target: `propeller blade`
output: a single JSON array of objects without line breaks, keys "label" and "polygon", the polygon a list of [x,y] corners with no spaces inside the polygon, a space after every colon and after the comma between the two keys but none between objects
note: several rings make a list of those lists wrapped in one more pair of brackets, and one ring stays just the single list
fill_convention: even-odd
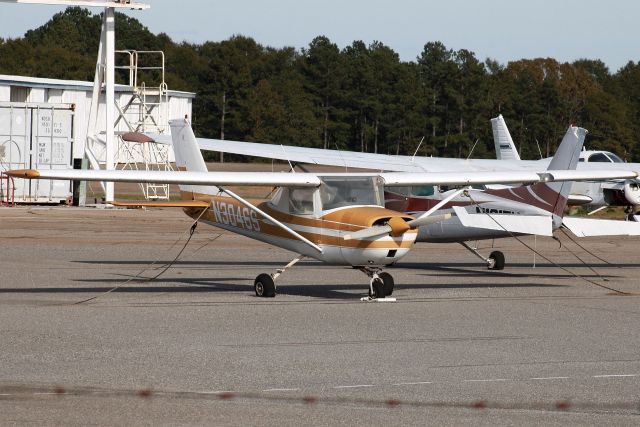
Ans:
[{"label": "propeller blade", "polygon": [[392,227],[388,225],[382,226],[375,226],[354,232],[343,236],[343,240],[361,239],[380,236],[383,235],[388,234],[392,232]]},{"label": "propeller blade", "polygon": [[[343,236],[343,240],[361,239],[375,237],[387,234],[392,234],[394,230],[391,225],[385,225],[383,226],[375,226],[348,234]],[[409,229],[414,229],[420,226],[439,222],[447,220],[453,216],[449,213],[446,214],[426,216],[412,220],[405,224],[410,227],[405,230],[395,230],[400,234]]]}]

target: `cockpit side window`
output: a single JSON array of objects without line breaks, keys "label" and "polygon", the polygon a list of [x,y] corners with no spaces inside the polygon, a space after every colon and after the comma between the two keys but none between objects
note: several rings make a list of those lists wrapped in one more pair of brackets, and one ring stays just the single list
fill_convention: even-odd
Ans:
[{"label": "cockpit side window", "polygon": [[314,194],[317,188],[291,188],[289,191],[289,212],[293,214],[314,214]]},{"label": "cockpit side window", "polygon": [[412,194],[419,197],[423,197],[432,196],[434,193],[434,186],[416,186],[412,187]]}]

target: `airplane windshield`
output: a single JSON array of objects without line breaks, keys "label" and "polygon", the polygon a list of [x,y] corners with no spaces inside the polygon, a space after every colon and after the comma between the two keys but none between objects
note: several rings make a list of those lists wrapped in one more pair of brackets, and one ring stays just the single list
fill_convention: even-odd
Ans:
[{"label": "airplane windshield", "polygon": [[624,163],[624,162],[620,157],[613,153],[610,152],[606,152],[607,156],[615,163]]},{"label": "airplane windshield", "polygon": [[371,176],[357,177],[339,176],[333,177],[329,176],[321,177],[322,183],[320,187],[320,195],[323,210],[328,210],[351,205],[375,205],[382,206],[383,199],[380,186],[378,185],[376,177]]},{"label": "airplane windshield", "polygon": [[589,158],[589,162],[604,162],[608,163],[613,161],[607,157],[604,153],[598,153],[591,155]]}]

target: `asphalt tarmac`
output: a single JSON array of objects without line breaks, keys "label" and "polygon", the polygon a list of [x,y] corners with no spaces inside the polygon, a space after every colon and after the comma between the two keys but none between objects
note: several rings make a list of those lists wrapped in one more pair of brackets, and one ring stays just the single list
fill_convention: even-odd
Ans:
[{"label": "asphalt tarmac", "polygon": [[[255,298],[252,282],[259,273],[275,271],[294,257],[288,252],[201,224],[177,262],[166,268],[185,244],[191,221],[178,210],[119,210],[32,207],[0,208],[0,425],[621,425],[640,425],[640,288],[637,238],[580,239],[585,248],[614,266],[586,254],[560,233],[562,244],[547,238],[522,240],[561,267],[549,263],[514,239],[480,242],[481,251],[504,250],[508,264],[503,272],[490,272],[471,254],[456,244],[419,244],[400,264],[387,270],[395,277],[397,302],[375,303],[359,301],[366,293],[367,277],[358,271],[305,260],[281,276],[276,299]],[[590,268],[566,249],[575,252]]]}]

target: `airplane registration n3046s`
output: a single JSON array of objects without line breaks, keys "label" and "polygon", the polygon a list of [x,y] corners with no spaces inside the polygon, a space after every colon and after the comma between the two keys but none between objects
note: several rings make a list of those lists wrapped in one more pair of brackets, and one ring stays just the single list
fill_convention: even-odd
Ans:
[{"label": "airplane registration n3046s", "polygon": [[260,232],[260,225],[255,211],[252,211],[238,203],[215,200],[211,202],[211,208],[213,212],[216,224],[231,226],[244,229],[243,230]]}]

